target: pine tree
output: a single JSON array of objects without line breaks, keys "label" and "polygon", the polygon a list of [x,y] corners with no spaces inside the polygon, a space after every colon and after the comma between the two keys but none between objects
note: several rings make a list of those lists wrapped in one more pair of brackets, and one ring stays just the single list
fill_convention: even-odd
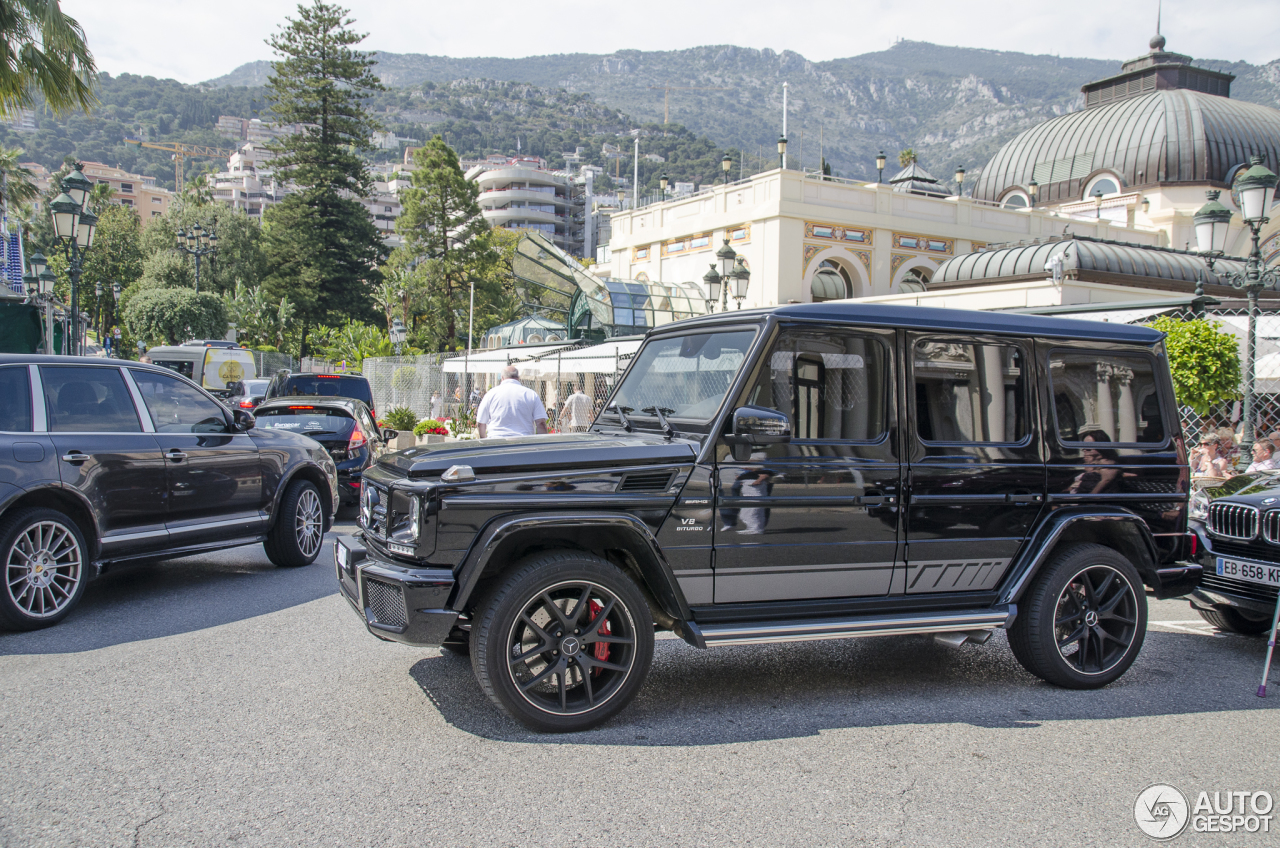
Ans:
[{"label": "pine tree", "polygon": [[373,72],[374,56],[352,49],[366,37],[351,31],[346,9],[315,0],[310,6],[299,4],[297,19],[290,18],[268,42],[279,56],[267,85],[272,111],[280,123],[302,125],[302,131],[279,140],[271,149],[278,155],[273,163],[277,176],[299,189],[264,215],[265,248],[271,272],[265,283],[272,298],[287,297],[296,305],[302,333],[300,353],[305,354],[309,329],[323,323],[336,324],[353,317],[363,318],[371,312],[371,287],[378,282],[377,266],[386,249],[369,213],[356,198],[367,196],[373,182],[360,152],[370,150],[370,134],[379,127],[367,108],[367,98],[384,88]]},{"label": "pine tree", "polygon": [[458,336],[458,316],[465,315],[469,305],[469,281],[477,280],[477,311],[496,296],[501,296],[500,285],[492,284],[490,269],[500,260],[487,235],[489,229],[478,205],[479,186],[464,176],[456,153],[437,135],[413,155],[418,169],[412,175],[412,187],[401,192],[402,213],[396,224],[406,252],[416,259],[428,262],[429,298],[435,308],[431,316],[440,324],[438,335],[445,344],[453,344]]}]

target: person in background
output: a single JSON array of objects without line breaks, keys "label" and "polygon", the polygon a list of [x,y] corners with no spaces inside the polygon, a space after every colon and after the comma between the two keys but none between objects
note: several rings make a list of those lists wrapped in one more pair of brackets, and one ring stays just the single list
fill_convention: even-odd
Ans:
[{"label": "person in background", "polygon": [[1246,473],[1276,469],[1278,465],[1275,456],[1275,445],[1267,439],[1259,439],[1252,447],[1253,462],[1246,468]]},{"label": "person in background", "polygon": [[484,395],[479,404],[476,418],[478,438],[510,438],[547,433],[547,412],[537,393],[520,383],[518,367],[509,364],[502,371],[502,382]]},{"label": "person in background", "polygon": [[592,421],[592,408],[591,399],[571,382],[568,386],[571,393],[563,405],[562,416],[567,422],[567,432],[576,433],[586,432]]},{"label": "person in background", "polygon": [[1196,448],[1192,452],[1190,459],[1191,476],[1204,476],[1224,479],[1230,477],[1229,462],[1222,452],[1219,440],[1216,435],[1210,435]]},{"label": "person in background", "polygon": [[441,421],[443,412],[443,406],[441,397],[438,390],[432,393],[430,400],[430,418]]}]

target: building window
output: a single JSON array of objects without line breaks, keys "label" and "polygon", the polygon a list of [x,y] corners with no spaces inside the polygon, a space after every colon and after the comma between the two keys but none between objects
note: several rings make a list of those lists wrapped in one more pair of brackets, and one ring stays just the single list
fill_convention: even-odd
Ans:
[{"label": "building window", "polygon": [[913,292],[925,292],[931,277],[930,272],[924,268],[911,268],[905,274],[896,287],[898,292],[902,293]]},{"label": "building window", "polygon": [[1010,193],[1003,198],[1000,205],[1005,208],[1028,208],[1030,205],[1028,195],[1019,190]]},{"label": "building window", "polygon": [[122,205],[129,207],[133,207],[133,201],[127,198],[120,199],[121,206]]},{"label": "building window", "polygon": [[125,183],[121,182],[119,190],[123,193],[133,193],[133,183]]},{"label": "building window", "polygon": [[1099,189],[1104,196],[1118,193],[1121,191],[1118,178],[1108,175],[1101,175],[1089,183],[1086,187],[1083,199],[1089,201]]},{"label": "building window", "polygon": [[815,303],[833,300],[845,299],[851,296],[852,285],[848,271],[833,260],[824,260],[819,266],[811,282],[811,298]]}]

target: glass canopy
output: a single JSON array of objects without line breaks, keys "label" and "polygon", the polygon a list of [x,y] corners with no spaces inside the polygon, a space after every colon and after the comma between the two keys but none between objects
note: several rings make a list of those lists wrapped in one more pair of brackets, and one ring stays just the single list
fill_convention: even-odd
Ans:
[{"label": "glass canopy", "polygon": [[695,283],[660,283],[632,280],[606,280],[596,276],[539,234],[531,233],[523,236],[517,246],[513,269],[518,281],[529,286],[521,291],[526,307],[559,313],[567,325],[570,338],[603,338],[636,334],[678,320],[706,313],[705,295]]}]

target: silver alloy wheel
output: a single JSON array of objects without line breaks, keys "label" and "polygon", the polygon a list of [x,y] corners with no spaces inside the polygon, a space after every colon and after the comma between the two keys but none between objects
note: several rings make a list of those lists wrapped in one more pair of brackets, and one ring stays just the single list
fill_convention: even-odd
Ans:
[{"label": "silver alloy wheel", "polygon": [[82,577],[83,564],[81,548],[74,533],[67,526],[55,521],[39,521],[30,525],[18,535],[5,557],[6,587],[12,602],[23,614],[36,619],[50,618],[63,610],[71,600]]},{"label": "silver alloy wheel", "polygon": [[314,489],[305,488],[299,497],[296,508],[295,531],[298,547],[302,554],[309,558],[317,554],[322,543],[323,531],[323,518],[319,498]]}]

